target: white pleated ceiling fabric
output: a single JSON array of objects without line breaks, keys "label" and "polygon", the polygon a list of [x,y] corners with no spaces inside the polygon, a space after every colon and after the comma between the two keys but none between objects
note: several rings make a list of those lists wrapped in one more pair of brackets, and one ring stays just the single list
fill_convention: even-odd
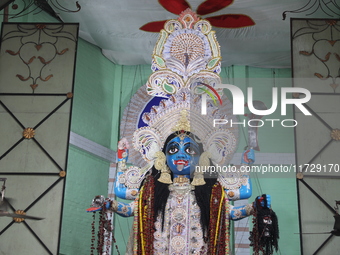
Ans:
[{"label": "white pleated ceiling fabric", "polygon": [[[254,26],[232,29],[213,27],[221,47],[222,61],[222,66],[241,65],[269,68],[289,68],[291,64],[290,43],[290,18],[333,18],[322,12],[320,8],[316,9],[320,0],[287,0],[283,1],[275,0],[236,0],[230,5],[216,12],[201,16],[203,18],[226,14],[245,14],[252,18],[255,23]],[[169,12],[156,0],[78,0],[82,10],[76,13],[71,13],[56,11],[64,22],[80,22],[80,37],[101,48],[104,55],[111,61],[117,64],[124,65],[151,64],[151,56],[158,37],[158,33],[146,32],[138,29],[148,23],[161,20],[176,19],[178,15]],[[57,0],[61,5],[69,9],[76,9],[75,1],[65,0]],[[198,6],[202,4],[205,0],[186,0],[192,10],[196,11]],[[283,12],[296,10],[309,3],[305,11],[300,13],[287,13],[287,17],[284,21],[282,17]],[[308,11],[307,8],[315,3],[314,7]],[[340,5],[340,0],[332,0],[334,2]],[[340,13],[338,9],[332,8],[335,12]],[[306,15],[316,10],[312,15]],[[333,17],[340,18],[332,13]]]}]

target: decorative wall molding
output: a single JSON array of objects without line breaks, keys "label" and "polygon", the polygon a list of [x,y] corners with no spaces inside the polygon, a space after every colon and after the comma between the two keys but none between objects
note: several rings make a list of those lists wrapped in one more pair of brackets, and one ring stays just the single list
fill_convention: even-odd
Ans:
[{"label": "decorative wall molding", "polygon": [[70,144],[78,148],[96,156],[100,158],[109,162],[115,162],[116,160],[116,152],[108,148],[90,140],[86,138],[71,131],[70,134]]}]

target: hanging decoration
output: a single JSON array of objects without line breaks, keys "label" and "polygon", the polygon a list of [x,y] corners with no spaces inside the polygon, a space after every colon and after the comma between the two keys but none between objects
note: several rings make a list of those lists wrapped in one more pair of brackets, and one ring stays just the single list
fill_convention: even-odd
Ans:
[{"label": "hanging decoration", "polygon": [[[111,248],[111,244],[114,244],[118,255],[120,254],[114,235],[113,228],[111,221],[112,217],[112,211],[108,210],[106,201],[107,202],[103,196],[96,196],[92,202],[93,207],[88,210],[93,212],[93,219],[91,225],[91,240],[90,253],[91,255],[98,254],[110,254]],[[99,216],[98,223],[96,223],[96,214],[98,210]],[[97,236],[96,235],[96,225],[98,225]],[[97,239],[97,245],[94,244]]]},{"label": "hanging decoration", "polygon": [[329,86],[333,88],[334,94],[339,84],[339,80],[340,76],[339,71],[340,60],[339,43],[339,39],[335,32],[340,30],[340,20],[305,20],[305,26],[297,30],[292,36],[292,41],[299,37],[312,38],[311,50],[300,50],[299,54],[310,59],[316,62],[318,64],[312,65],[308,68],[314,67],[319,69],[310,70],[314,72],[314,76],[321,80],[329,80]]},{"label": "hanging decoration", "polygon": [[275,249],[276,253],[278,250],[278,243],[279,235],[278,220],[275,212],[271,209],[267,207],[267,197],[264,193],[261,197],[257,197],[254,202],[253,221],[253,229],[250,233],[249,241],[251,241],[250,245],[253,247],[253,255],[259,255],[260,253],[263,255],[272,255]]},{"label": "hanging decoration", "polygon": [[[223,28],[239,28],[251,26],[256,25],[252,18],[244,14],[222,14],[224,15],[213,16],[204,18],[213,26]],[[201,16],[213,13],[218,11],[232,4],[234,0],[217,0],[207,0],[198,6],[196,13]],[[184,0],[159,0],[159,3],[168,11],[174,14],[178,15],[187,9],[191,8],[188,2]],[[167,20],[161,21],[156,21],[145,24],[139,29],[148,32],[159,32],[163,29],[165,24]]]},{"label": "hanging decoration", "polygon": [[302,7],[292,11],[284,11],[282,14],[283,20],[287,19],[286,18],[286,13],[299,14],[306,12],[308,12],[305,16],[309,16],[317,12],[323,11],[321,12],[331,18],[335,18],[339,17],[340,13],[340,6],[338,5],[336,0],[326,0],[328,1],[322,0],[309,0],[307,4],[306,4]]},{"label": "hanging decoration", "polygon": [[[10,55],[17,59],[20,64],[20,68],[17,69],[26,71],[23,73],[17,73],[16,77],[26,85],[28,83],[34,94],[39,87],[40,86],[47,86],[46,83],[53,78],[51,64],[54,64],[56,59],[60,61],[60,56],[69,55],[69,48],[63,46],[62,40],[76,42],[75,36],[66,29],[67,27],[63,24],[51,25],[49,26],[45,24],[17,24],[16,29],[5,34],[2,39],[2,42],[15,39],[21,43],[10,45],[10,48],[5,49],[5,53]],[[32,130],[25,130],[26,134],[28,132],[32,133]],[[68,94],[67,97],[70,98],[73,96]]]},{"label": "hanging decoration", "polygon": [[28,0],[30,1],[21,0],[20,4],[18,1],[13,1],[12,5],[11,6],[12,10],[15,10],[15,13],[11,14],[7,12],[1,15],[4,15],[10,19],[15,18],[17,18],[31,14],[35,15],[43,11],[47,13],[61,22],[63,22],[59,17],[55,10],[59,12],[71,12],[69,13],[79,12],[81,9],[81,7],[77,0],[75,4],[77,9],[73,10],[69,9],[63,6],[59,1],[60,0]]}]

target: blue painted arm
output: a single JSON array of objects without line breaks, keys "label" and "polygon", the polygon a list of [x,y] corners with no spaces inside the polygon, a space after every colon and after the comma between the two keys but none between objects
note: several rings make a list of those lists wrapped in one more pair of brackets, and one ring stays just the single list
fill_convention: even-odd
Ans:
[{"label": "blue painted arm", "polygon": [[261,204],[259,205],[263,207],[266,205],[264,204],[266,204],[268,208],[271,208],[271,197],[270,195],[266,195],[265,198],[262,196],[258,196],[256,200],[254,203],[241,206],[230,206],[230,219],[235,221],[238,220],[242,219],[251,215],[252,215],[254,208],[254,207],[259,206],[257,203]]},{"label": "blue painted arm", "polygon": [[251,180],[248,175],[248,180],[246,185],[242,185],[240,189],[239,188],[240,194],[240,199],[247,199],[251,197],[252,195],[252,184]]},{"label": "blue painted arm", "polygon": [[230,219],[236,221],[242,219],[251,215],[252,215],[253,211],[253,204],[246,204],[248,205],[240,206],[230,206]]},{"label": "blue painted arm", "polygon": [[[230,189],[225,188],[225,191],[227,195],[229,200],[234,201],[242,199],[247,199],[251,197],[252,195],[252,184],[251,180],[248,175],[242,175],[239,181],[243,184],[238,188]],[[225,187],[227,186],[225,185],[221,184]]]},{"label": "blue painted arm", "polygon": [[111,200],[107,198],[105,200],[104,196],[96,196],[92,201],[91,207],[86,210],[88,212],[105,211],[103,212],[111,211],[115,212],[120,215],[124,217],[129,217],[134,215],[134,201],[129,203],[119,202],[115,200]]},{"label": "blue painted arm", "polygon": [[112,210],[118,214],[119,215],[125,217],[129,217],[134,215],[134,201],[129,203],[119,202],[115,201],[112,202],[114,203],[116,202],[115,207],[115,208],[111,206],[111,210]]},{"label": "blue painted arm", "polygon": [[242,156],[241,161],[242,164],[248,164],[246,165],[253,164],[255,161],[255,155],[254,150],[250,148],[251,149],[247,149],[243,152]]},{"label": "blue painted arm", "polygon": [[[114,182],[114,192],[117,197],[124,199],[132,200],[135,199],[138,193],[138,189],[130,189],[125,185],[123,183],[122,178],[125,178],[125,176],[124,172],[120,171],[118,173],[117,171],[116,179]],[[119,171],[119,168],[118,169]]]},{"label": "blue painted arm", "polygon": [[138,189],[135,189],[129,188],[125,185],[127,176],[126,175],[127,168],[126,164],[128,159],[129,149],[128,151],[128,146],[129,148],[128,141],[124,138],[120,140],[118,144],[117,157],[118,162],[117,167],[117,172],[116,179],[114,182],[114,192],[116,196],[123,199],[134,200],[136,197],[138,193]]},{"label": "blue painted arm", "polygon": [[[234,189],[226,189],[227,197],[228,195],[229,200],[236,201],[234,200],[246,199],[250,198],[252,195],[252,184],[251,180],[247,174],[245,174],[241,176],[241,181],[242,185],[238,188]],[[255,162],[255,154],[253,149],[247,149],[243,152],[241,160],[242,167],[241,165],[241,173],[245,173],[243,171],[247,165],[252,164]]]}]

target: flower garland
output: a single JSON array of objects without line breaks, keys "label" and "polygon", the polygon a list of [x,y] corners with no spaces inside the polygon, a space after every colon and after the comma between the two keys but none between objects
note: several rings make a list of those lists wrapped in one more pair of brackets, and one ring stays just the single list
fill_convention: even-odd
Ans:
[{"label": "flower garland", "polygon": [[103,252],[104,243],[105,235],[105,230],[104,226],[105,222],[106,221],[102,211],[100,211],[99,214],[99,227],[97,235],[98,239],[98,243],[97,248],[98,254],[102,254]]},{"label": "flower garland", "polygon": [[208,245],[208,254],[212,254],[221,255],[229,254],[229,231],[228,233],[229,225],[229,217],[228,219],[229,211],[229,205],[228,200],[225,196],[224,188],[218,183],[213,186],[212,190],[210,202],[210,216],[209,229],[208,236],[209,234]]},{"label": "flower garland", "polygon": [[93,220],[91,224],[91,229],[92,227],[91,234],[92,232],[91,241],[91,248],[90,246],[91,251],[90,255],[94,255],[95,250],[97,250],[97,254],[101,254],[103,253],[104,245],[106,254],[109,254],[111,245],[110,234],[112,234],[112,240],[115,245],[116,250],[118,255],[120,255],[120,253],[113,233],[113,229],[112,224],[110,219],[113,217],[109,217],[108,218],[107,213],[108,213],[112,216],[112,212],[107,211],[107,210],[104,205],[101,212],[100,210],[99,213],[99,225],[97,235],[97,247],[95,247],[95,242],[96,238],[95,236],[96,212],[93,212]]},{"label": "flower garland", "polygon": [[146,255],[153,254],[153,250],[154,232],[155,232],[154,225],[154,179],[151,175],[146,178],[146,181],[140,191],[138,202],[138,214],[137,247],[137,255]]},{"label": "flower garland", "polygon": [[93,219],[91,225],[91,245],[90,249],[91,251],[90,255],[94,255],[94,250],[96,249],[94,245],[95,237],[95,214],[96,216],[95,211],[92,216]]}]

